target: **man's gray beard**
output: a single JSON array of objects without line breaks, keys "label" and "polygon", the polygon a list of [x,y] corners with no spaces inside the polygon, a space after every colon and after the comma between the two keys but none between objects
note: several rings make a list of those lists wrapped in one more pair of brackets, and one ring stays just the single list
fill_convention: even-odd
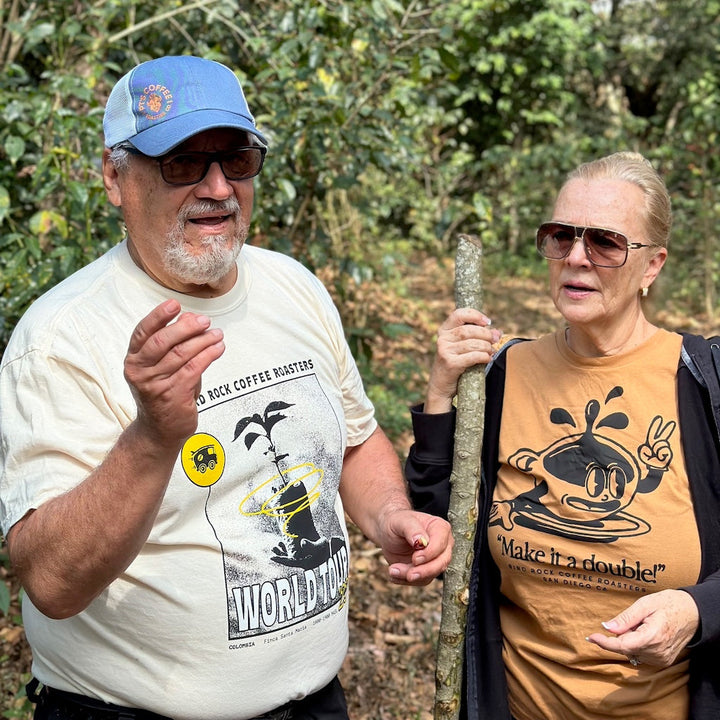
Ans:
[{"label": "man's gray beard", "polygon": [[[200,285],[216,282],[227,275],[232,269],[248,234],[248,226],[241,222],[241,211],[236,199],[232,198],[222,203],[200,202],[186,208],[179,214],[177,224],[168,234],[168,240],[164,254],[166,269],[170,274],[185,283]],[[237,231],[232,238],[224,234],[209,236],[202,241],[203,250],[196,254],[188,251],[185,241],[185,225],[189,216],[200,216],[219,210],[225,214],[231,214],[235,216]]]}]

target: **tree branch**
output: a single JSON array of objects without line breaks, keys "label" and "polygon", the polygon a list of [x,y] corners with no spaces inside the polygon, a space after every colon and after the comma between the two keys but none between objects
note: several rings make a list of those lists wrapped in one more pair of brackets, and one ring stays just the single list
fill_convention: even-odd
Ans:
[{"label": "tree branch", "polygon": [[[448,517],[451,524],[455,543],[452,558],[444,577],[442,612],[438,644],[436,674],[435,720],[458,720],[461,698],[469,579],[474,553],[474,544],[477,522],[477,496],[480,483],[480,464],[484,423],[485,389],[484,366],[476,366],[465,370],[458,383],[457,412],[450,503]],[[457,307],[482,308],[482,249],[479,238],[461,235],[458,244],[455,273],[455,298]]]}]

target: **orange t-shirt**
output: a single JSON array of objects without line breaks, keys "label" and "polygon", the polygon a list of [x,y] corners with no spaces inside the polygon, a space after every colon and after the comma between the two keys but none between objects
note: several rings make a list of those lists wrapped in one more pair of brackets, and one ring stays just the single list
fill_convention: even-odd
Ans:
[{"label": "orange t-shirt", "polygon": [[684,653],[672,667],[660,669],[645,664],[633,669],[626,657],[602,650],[584,638],[603,629],[601,625],[647,593],[696,583],[700,572],[700,546],[681,445],[676,392],[676,376],[682,336],[660,330],[641,346],[624,355],[584,359],[568,349],[562,332],[509,348],[499,448],[500,467],[488,534],[491,551],[501,573],[502,602],[500,613],[511,710],[516,720],[596,720],[600,718],[679,720],[688,716],[688,657]]}]

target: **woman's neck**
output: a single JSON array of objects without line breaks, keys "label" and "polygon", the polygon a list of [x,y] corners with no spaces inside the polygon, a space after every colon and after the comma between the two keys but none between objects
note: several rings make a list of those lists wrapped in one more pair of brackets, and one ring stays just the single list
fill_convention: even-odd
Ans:
[{"label": "woman's neck", "polygon": [[622,354],[634,349],[647,340],[656,332],[658,328],[641,315],[632,327],[612,328],[604,327],[599,329],[589,328],[578,325],[570,325],[565,330],[565,337],[566,343],[571,350],[578,355],[586,357],[602,357]]}]

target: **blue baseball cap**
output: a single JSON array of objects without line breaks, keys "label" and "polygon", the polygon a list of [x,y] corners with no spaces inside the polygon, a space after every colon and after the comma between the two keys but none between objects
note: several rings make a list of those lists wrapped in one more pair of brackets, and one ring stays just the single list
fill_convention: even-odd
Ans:
[{"label": "blue baseball cap", "polygon": [[106,147],[112,147],[122,142],[128,142],[143,154],[153,157],[161,156],[197,133],[214,128],[235,128],[252,134],[267,146],[267,141],[256,128],[254,118],[250,112],[241,86],[235,74],[227,67],[217,62],[193,56],[167,56],[142,63],[123,76],[112,89],[106,105],[103,121]]}]

